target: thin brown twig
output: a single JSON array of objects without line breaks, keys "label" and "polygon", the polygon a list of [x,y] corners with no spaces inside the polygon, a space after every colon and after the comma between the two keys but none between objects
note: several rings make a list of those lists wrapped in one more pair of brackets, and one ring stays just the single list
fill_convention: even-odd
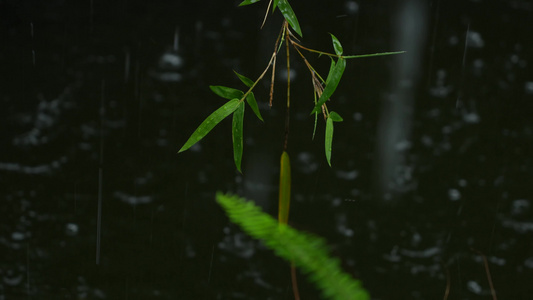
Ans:
[{"label": "thin brown twig", "polygon": [[287,31],[290,36],[291,37],[299,42],[302,42],[298,39],[299,38],[295,36],[290,29],[291,28],[287,28]]},{"label": "thin brown twig", "polygon": [[270,89],[269,102],[269,106],[271,109],[273,100],[274,86],[275,74],[276,60],[276,56],[275,54],[274,59],[272,71],[271,84]]},{"label": "thin brown twig", "polygon": [[295,266],[293,261],[291,261],[291,279],[293,292],[295,300],[300,300],[299,290],[298,288],[296,272]]},{"label": "thin brown twig", "polygon": [[448,299],[451,287],[450,276],[448,268],[443,264],[444,267],[446,272],[446,287],[444,296],[443,300],[447,300]]},{"label": "thin brown twig", "polygon": [[[312,71],[312,75],[314,91],[317,95],[319,99],[320,98],[323,92],[324,88],[321,83],[315,75],[314,71],[313,73]],[[321,107],[323,113],[324,119],[325,120],[327,120],[327,111],[326,113],[327,108],[325,102]]]},{"label": "thin brown twig", "polygon": [[243,96],[239,101],[242,102],[250,94],[253,89],[257,84],[264,76],[272,64],[272,63],[275,58],[275,54],[277,53],[274,53],[271,58],[265,69],[262,73],[258,78]]},{"label": "thin brown twig", "polygon": [[285,21],[279,33],[275,44],[274,51],[273,55],[274,55],[273,65],[272,72],[270,89],[269,100],[269,106],[271,109],[273,100],[274,86],[275,75],[276,61],[279,43],[282,35],[284,31],[283,31],[285,27]]},{"label": "thin brown twig", "polygon": [[343,57],[336,54],[329,53],[312,49],[305,47],[298,43],[295,42],[292,44],[298,47],[307,51],[316,53],[329,56],[336,57]]},{"label": "thin brown twig", "polygon": [[287,60],[287,108],[291,107],[290,106],[290,51],[289,44],[290,38],[287,36],[286,50]]},{"label": "thin brown twig", "polygon": [[295,46],[293,45],[297,44],[295,43],[291,40],[289,41],[292,43],[294,48],[300,55],[304,61],[312,75],[312,76],[315,75],[324,83],[325,83],[325,81],[320,75],[312,66],[308,61],[301,51]]},{"label": "thin brown twig", "polygon": [[[290,38],[290,43],[292,44],[294,48],[300,55],[304,61],[310,72],[311,73],[314,90],[317,94],[319,98],[322,94],[324,88],[323,88],[322,84],[316,76],[317,76],[325,83],[323,79],[316,71],[301,52],[295,45],[299,45],[291,40]],[[325,120],[327,120],[327,108],[325,103],[324,103],[321,108],[323,113],[324,119]]]},{"label": "thin brown twig", "polygon": [[484,264],[485,270],[489,284],[490,287],[493,300],[497,300],[496,292],[494,288],[491,276],[487,258],[486,257],[483,253],[471,247],[471,250],[475,252],[481,256],[483,260]]},{"label": "thin brown twig", "polygon": [[[285,130],[284,151],[287,151],[288,144],[289,128],[289,119],[290,113],[289,115],[290,107],[290,52],[289,43],[290,39],[289,35],[286,35],[287,42],[286,43],[286,52],[287,58],[286,56],[287,66],[287,104],[286,111],[285,126]],[[285,30],[288,30],[288,24],[285,20],[284,24]]]},{"label": "thin brown twig", "polygon": [[262,24],[260,28],[262,29],[267,19],[269,12],[272,2],[272,0],[270,0],[265,14]]},{"label": "thin brown twig", "polygon": [[[308,68],[311,73],[316,73],[314,69],[305,57],[298,48],[294,47],[294,45],[293,44],[294,49],[298,52],[304,61],[304,62]],[[292,43],[292,40],[291,41]]]}]

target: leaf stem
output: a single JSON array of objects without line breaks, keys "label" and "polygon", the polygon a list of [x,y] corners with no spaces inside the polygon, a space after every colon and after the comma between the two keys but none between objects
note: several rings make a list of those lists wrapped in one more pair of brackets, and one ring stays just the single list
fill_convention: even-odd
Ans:
[{"label": "leaf stem", "polygon": [[[284,148],[283,146],[284,151],[287,151],[288,143],[289,129],[289,125],[290,97],[290,53],[289,42],[291,42],[290,36],[288,33],[286,36],[287,41],[286,45],[287,65],[287,105],[286,109],[285,128],[285,133]],[[289,29],[288,28],[288,23],[286,20],[284,23],[284,27],[286,31],[286,32],[290,33]]]},{"label": "leaf stem", "polygon": [[379,56],[391,55],[404,53],[407,51],[386,52],[369,54],[357,55],[339,55],[308,48],[300,44],[293,41],[291,41],[293,45],[300,48],[310,52],[317,53],[321,55],[326,55],[332,57],[342,58],[346,59],[357,58],[361,58]]},{"label": "leaf stem", "polygon": [[305,47],[298,43],[294,42],[292,42],[293,46],[295,46],[308,51],[310,52],[317,53],[323,55],[325,55],[333,57],[343,57],[336,54],[329,53],[317,50],[312,49]]},{"label": "leaf stem", "polygon": [[267,66],[260,76],[258,78],[242,97],[239,101],[241,102],[245,100],[248,95],[250,94],[257,84],[264,76],[272,64],[275,60],[276,54],[276,52],[274,52]]},{"label": "leaf stem", "polygon": [[272,0],[270,0],[266,11],[265,14],[262,24],[260,28],[262,29],[267,19],[268,15],[272,2]]},{"label": "leaf stem", "polygon": [[[319,97],[320,97],[324,89],[322,85],[325,81],[320,75],[312,66],[307,60],[301,51],[296,47],[295,48],[293,43],[293,45],[294,49],[298,52],[304,61],[304,62],[308,68],[311,74],[314,91],[318,96]],[[325,102],[322,107],[323,114],[324,116],[324,120],[326,120],[326,112],[324,109],[326,106]],[[316,104],[316,96],[315,98],[315,106]],[[315,130],[316,128],[316,121],[315,123]],[[314,138],[314,133],[313,136]]]},{"label": "leaf stem", "polygon": [[279,50],[278,46],[280,42],[280,38],[283,42],[284,31],[284,27],[282,25],[282,28],[279,33],[274,47],[274,56],[272,72],[269,99],[269,106],[271,109],[273,99],[274,87],[275,73],[276,63],[277,53]]}]

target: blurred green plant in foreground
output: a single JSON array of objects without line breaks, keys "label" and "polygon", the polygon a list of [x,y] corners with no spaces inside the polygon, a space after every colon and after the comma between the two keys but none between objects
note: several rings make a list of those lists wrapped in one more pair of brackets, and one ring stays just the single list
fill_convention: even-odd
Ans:
[{"label": "blurred green plant in foreground", "polygon": [[368,292],[363,288],[361,283],[342,271],[338,260],[329,256],[327,247],[323,239],[309,234],[300,232],[285,224],[281,224],[271,216],[261,211],[261,209],[251,202],[237,196],[224,194],[219,192],[216,196],[216,200],[224,209],[232,222],[239,225],[246,233],[255,238],[259,239],[279,256],[290,262],[291,261],[320,289],[324,298],[343,300],[365,300],[370,299]]}]

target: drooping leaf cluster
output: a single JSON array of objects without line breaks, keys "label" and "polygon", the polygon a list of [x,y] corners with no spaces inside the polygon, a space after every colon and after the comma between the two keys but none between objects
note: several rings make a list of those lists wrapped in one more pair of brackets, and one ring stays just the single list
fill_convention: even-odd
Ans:
[{"label": "drooping leaf cluster", "polygon": [[252,89],[254,84],[252,80],[236,72],[235,73],[244,84],[250,88],[247,93],[233,88],[221,86],[210,86],[210,89],[217,95],[223,98],[231,100],[222,106],[205,119],[187,141],[178,153],[182,152],[188,149],[204,137],[219,123],[228,116],[233,113],[232,136],[235,164],[240,173],[243,148],[243,134],[244,110],[244,98],[260,121],[264,121],[261,115]]},{"label": "drooping leaf cluster", "polygon": [[[233,113],[232,136],[234,155],[234,161],[237,169],[241,172],[241,165],[243,150],[243,136],[244,100],[246,100],[255,115],[263,122],[254,94],[252,91],[256,85],[264,76],[267,71],[272,67],[272,78],[270,96],[270,105],[272,104],[272,100],[276,62],[277,55],[283,43],[287,44],[287,58],[290,44],[303,59],[311,74],[314,91],[314,106],[311,113],[315,115],[315,123],[313,133],[314,138],[318,119],[318,115],[321,111],[326,122],[325,153],[327,162],[331,167],[331,158],[333,138],[333,122],[343,121],[338,113],[328,111],[327,102],[332,96],[340,82],[345,69],[347,59],[397,54],[403,52],[390,52],[349,56],[343,55],[343,47],[339,40],[331,33],[334,54],[307,48],[301,45],[287,25],[301,37],[302,33],[298,20],[288,0],[269,0],[269,8],[272,7],[272,13],[278,8],[286,20],[278,37],[272,57],[266,68],[255,82],[250,79],[236,72],[237,77],[249,88],[246,92],[225,86],[210,86],[211,90],[220,97],[230,100],[204,120],[179,151],[183,152],[199,141],[213,129],[222,120]],[[325,81],[310,64],[300,50],[303,50],[321,55],[329,56],[332,61]],[[256,3],[261,0],[244,0],[238,6],[243,6]],[[290,76],[288,76],[287,104],[289,104]],[[289,64],[291,60],[287,59],[287,69],[290,71]]]},{"label": "drooping leaf cluster", "polygon": [[248,234],[255,238],[259,239],[279,256],[290,262],[291,261],[320,289],[324,298],[344,300],[366,300],[370,298],[368,292],[363,288],[361,283],[342,271],[338,260],[329,256],[327,247],[323,239],[306,233],[300,232],[285,224],[281,224],[252,203],[237,196],[227,195],[219,192],[216,196],[217,202],[223,207],[231,221],[237,224]]},{"label": "drooping leaf cluster", "polygon": [[321,95],[312,112],[313,113],[318,113],[321,109],[324,104],[332,95],[336,89],[341,79],[346,66],[346,60],[342,57],[342,53],[343,49],[339,41],[335,36],[331,34],[333,43],[336,53],[339,57],[337,63],[332,59],[330,69],[325,83],[326,85]]}]

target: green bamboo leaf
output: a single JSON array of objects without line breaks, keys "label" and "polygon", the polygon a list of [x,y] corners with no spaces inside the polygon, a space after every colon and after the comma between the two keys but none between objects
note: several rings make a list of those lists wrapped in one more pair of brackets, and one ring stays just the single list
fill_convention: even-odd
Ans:
[{"label": "green bamboo leaf", "polygon": [[238,5],[239,6],[243,6],[253,4],[258,2],[261,0],[245,0]]},{"label": "green bamboo leaf", "polygon": [[334,122],[342,122],[343,120],[343,118],[337,113],[333,111],[332,110],[329,114],[331,118]]},{"label": "green bamboo leaf", "polygon": [[225,104],[219,108],[206,118],[194,132],[183,146],[178,153],[182,152],[188,149],[199,141],[204,137],[220,122],[230,114],[236,110],[240,103],[238,99],[234,99],[229,101]]},{"label": "green bamboo leaf", "polygon": [[272,11],[273,12],[274,12],[278,4],[279,0],[274,0]]},{"label": "green bamboo leaf", "polygon": [[254,83],[253,81],[245,76],[238,73],[239,72],[234,71],[234,72],[243,83],[248,87],[252,87]]},{"label": "green bamboo leaf", "polygon": [[330,56],[331,61],[330,68],[328,73],[328,77],[326,79],[326,86],[329,82],[330,78],[332,78],[332,75],[335,69],[336,64],[334,60]]},{"label": "green bamboo leaf", "polygon": [[232,135],[234,155],[234,159],[237,170],[242,173],[241,169],[241,165],[243,149],[243,122],[245,105],[244,102],[241,102],[236,109],[233,114],[232,131]]},{"label": "green bamboo leaf", "polygon": [[396,52],[386,52],[370,54],[358,55],[344,56],[342,57],[346,59],[359,58],[372,57],[379,56],[392,55],[404,53],[407,51],[398,51]]},{"label": "green bamboo leaf", "polygon": [[302,37],[302,34],[299,23],[290,5],[287,0],[278,0],[276,5],[280,7],[279,8],[284,17],[292,28]]},{"label": "green bamboo leaf", "polygon": [[262,121],[264,121],[259,110],[255,97],[253,92],[250,92],[246,98],[247,102],[257,117]]},{"label": "green bamboo leaf", "polygon": [[330,167],[331,167],[331,154],[332,148],[333,132],[334,130],[332,117],[328,116],[326,125],[325,144],[325,153],[327,161]]},{"label": "green bamboo leaf", "polygon": [[320,111],[322,105],[329,99],[336,89],[339,83],[346,66],[346,62],[343,58],[339,58],[333,70],[326,80],[326,85],[323,92],[313,110],[311,113],[315,113]]},{"label": "green bamboo leaf", "polygon": [[343,48],[340,42],[334,35],[330,33],[335,51],[337,55],[341,56],[343,52]]},{"label": "green bamboo leaf", "polygon": [[226,99],[236,99],[234,98],[241,99],[244,94],[242,91],[235,89],[227,87],[221,86],[209,86],[212,91],[219,96]]},{"label": "green bamboo leaf", "polygon": [[309,280],[317,286],[321,292],[324,299],[351,300],[369,300],[370,296],[359,280],[355,280],[341,269],[339,260],[330,256],[327,245],[323,239],[305,232],[301,232],[285,224],[281,224],[268,214],[262,212],[260,208],[251,202],[236,196],[228,195],[218,192],[216,196],[216,201],[225,211],[231,221],[239,226],[249,235],[262,241],[264,245],[273,250],[277,256],[281,257],[287,261],[292,262],[307,276]]},{"label": "green bamboo leaf", "polygon": [[287,224],[289,215],[290,205],[291,183],[291,174],[290,161],[287,152],[283,151],[281,156],[280,167],[279,197],[278,222],[282,224]]}]

